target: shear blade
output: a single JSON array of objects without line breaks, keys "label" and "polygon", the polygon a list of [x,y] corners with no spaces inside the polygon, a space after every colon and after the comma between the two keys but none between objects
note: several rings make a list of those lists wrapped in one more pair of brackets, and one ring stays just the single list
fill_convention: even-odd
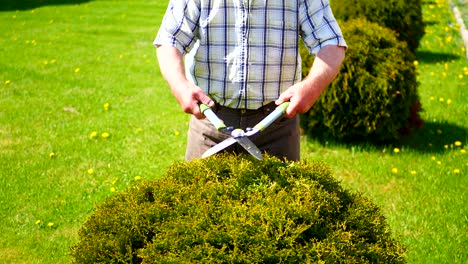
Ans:
[{"label": "shear blade", "polygon": [[246,137],[240,137],[234,139],[249,153],[257,159],[260,160],[262,159],[261,151],[259,150],[255,144]]},{"label": "shear blade", "polygon": [[263,159],[262,158],[261,152],[249,139],[245,137],[241,137],[237,138],[230,137],[212,147],[203,153],[202,158],[205,158],[215,154],[223,150],[237,142],[238,143],[250,154],[259,160]]},{"label": "shear blade", "polygon": [[230,137],[212,147],[203,153],[202,158],[205,158],[217,153],[223,150],[228,147],[237,142],[238,141],[234,138]]}]

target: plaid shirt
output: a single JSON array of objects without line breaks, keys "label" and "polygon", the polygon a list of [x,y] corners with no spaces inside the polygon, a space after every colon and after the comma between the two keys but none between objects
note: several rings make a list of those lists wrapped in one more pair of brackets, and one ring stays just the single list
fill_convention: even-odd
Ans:
[{"label": "plaid shirt", "polygon": [[190,52],[193,47],[197,48],[192,66],[188,67],[195,83],[205,91],[213,100],[222,105],[233,108],[256,109],[278,98],[281,93],[301,79],[301,62],[298,45],[301,37],[311,53],[316,54],[320,48],[326,45],[346,46],[342,33],[332,13],[328,0],[171,0],[156,38],[153,45],[169,45],[177,48],[184,54]]}]

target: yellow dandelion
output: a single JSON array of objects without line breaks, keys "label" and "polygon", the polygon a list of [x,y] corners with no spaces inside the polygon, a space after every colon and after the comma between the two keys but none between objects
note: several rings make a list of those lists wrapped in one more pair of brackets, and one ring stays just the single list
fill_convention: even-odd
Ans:
[{"label": "yellow dandelion", "polygon": [[87,173],[90,175],[94,174],[94,170],[91,168],[87,170]]},{"label": "yellow dandelion", "polygon": [[392,171],[392,173],[396,173],[394,174],[398,173],[398,169],[397,168],[393,168]]},{"label": "yellow dandelion", "polygon": [[103,132],[101,135],[102,139],[103,137],[104,139],[109,137],[111,135],[107,132]]},{"label": "yellow dandelion", "polygon": [[179,136],[180,134],[180,132],[179,131],[175,131],[174,134],[175,136]]},{"label": "yellow dandelion", "polygon": [[107,103],[104,103],[103,107],[106,112],[109,108],[109,103],[105,102]]},{"label": "yellow dandelion", "polygon": [[37,225],[39,225],[41,222],[41,220],[38,220],[34,223]]},{"label": "yellow dandelion", "polygon": [[447,73],[445,72],[443,72],[442,75],[442,77],[445,77],[443,78],[447,77]]},{"label": "yellow dandelion", "polygon": [[460,169],[454,169],[454,171],[452,171],[456,174],[459,174],[460,173]]},{"label": "yellow dandelion", "polygon": [[431,101],[434,101],[435,99],[434,95],[433,97],[432,95],[430,98]]},{"label": "yellow dandelion", "polygon": [[398,148],[394,148],[393,152],[394,150],[394,153],[399,153],[400,151],[400,149]]},{"label": "yellow dandelion", "polygon": [[111,192],[115,192],[117,190],[113,187],[111,187],[110,190]]},{"label": "yellow dandelion", "polygon": [[136,128],[136,132],[142,132],[143,130],[143,129],[139,127],[140,128]]},{"label": "yellow dandelion", "polygon": [[444,102],[445,100],[445,99],[441,97],[440,99],[439,97],[439,102]]},{"label": "yellow dandelion", "polygon": [[433,156],[430,158],[434,161],[437,159],[435,158],[437,157]]},{"label": "yellow dandelion", "polygon": [[449,99],[445,102],[449,105],[453,102],[451,101],[453,100]]},{"label": "yellow dandelion", "polygon": [[58,61],[56,59],[52,59],[50,62],[52,64],[54,64]]},{"label": "yellow dandelion", "polygon": [[460,150],[461,154],[466,154],[466,150],[464,149],[462,149]]},{"label": "yellow dandelion", "polygon": [[412,170],[409,172],[413,175],[417,174],[418,173],[414,170]]},{"label": "yellow dandelion", "polygon": [[141,180],[141,176],[137,175],[139,176],[136,176],[134,177],[135,181]]},{"label": "yellow dandelion", "polygon": [[76,73],[80,72],[80,68],[77,68],[73,71]]},{"label": "yellow dandelion", "polygon": [[440,165],[441,165],[441,161],[437,161],[437,164]]},{"label": "yellow dandelion", "polygon": [[54,225],[54,223],[52,222],[50,222],[46,225],[49,227],[53,227]]},{"label": "yellow dandelion", "polygon": [[464,75],[462,74],[460,74],[458,75],[459,79],[463,79],[464,77]]},{"label": "yellow dandelion", "polygon": [[419,65],[419,61],[415,60],[416,61],[413,61],[414,66],[418,66]]},{"label": "yellow dandelion", "polygon": [[460,141],[456,141],[455,140],[454,145],[458,147],[462,145],[462,142]]},{"label": "yellow dandelion", "polygon": [[89,138],[92,139],[96,137],[97,136],[97,132],[95,131],[94,131],[90,133]]},{"label": "yellow dandelion", "polygon": [[5,83],[5,85],[8,85],[12,82],[10,80],[6,80]]},{"label": "yellow dandelion", "polygon": [[56,157],[56,153],[52,152],[49,153],[49,158],[55,158]]},{"label": "yellow dandelion", "polygon": [[447,149],[450,147],[448,145],[444,145],[444,148]]}]

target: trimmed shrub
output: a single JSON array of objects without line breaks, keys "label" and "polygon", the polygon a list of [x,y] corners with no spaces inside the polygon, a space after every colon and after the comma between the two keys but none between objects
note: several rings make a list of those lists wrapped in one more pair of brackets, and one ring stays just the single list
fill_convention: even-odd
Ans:
[{"label": "trimmed shrub", "polygon": [[414,53],[418,47],[421,40],[425,32],[425,27],[422,14],[422,7],[421,0],[336,0],[331,0],[334,14],[337,19],[345,21],[358,18],[364,18],[381,26],[392,29],[397,35],[398,39],[407,43],[410,50]]},{"label": "trimmed shrub", "polygon": [[[368,140],[378,142],[392,141],[398,139],[403,135],[411,132],[414,127],[419,127],[423,124],[418,114],[421,110],[417,90],[418,84],[416,70],[414,64],[415,57],[407,48],[405,43],[397,40],[392,31],[363,19],[355,19],[342,23],[343,33],[349,46],[340,72],[335,79],[322,94],[310,111],[302,116],[302,127],[310,134],[317,136],[326,136],[341,140]],[[303,59],[303,68],[309,69],[314,60],[307,52],[303,45],[301,52]]]},{"label": "trimmed shrub", "polygon": [[389,228],[378,207],[363,196],[344,190],[332,176],[330,169],[323,163],[306,161],[291,163],[268,157],[261,161],[234,155],[221,155],[202,160],[174,164],[163,178],[153,181],[147,181],[107,200],[96,208],[79,232],[80,241],[72,247],[71,253],[74,263],[313,263],[317,262],[336,263],[406,263],[405,250],[400,243],[392,238]]}]

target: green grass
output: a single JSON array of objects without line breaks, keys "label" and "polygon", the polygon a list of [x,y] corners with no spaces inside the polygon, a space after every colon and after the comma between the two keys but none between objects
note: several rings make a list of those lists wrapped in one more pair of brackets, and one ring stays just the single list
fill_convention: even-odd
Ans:
[{"label": "green grass", "polygon": [[464,22],[465,26],[465,28],[467,28],[468,22],[468,1],[466,0],[452,0],[452,4],[458,7],[459,11],[461,12],[461,16]]},{"label": "green grass", "polygon": [[[336,143],[320,144],[313,140],[308,139],[303,142],[305,157],[315,159],[322,159],[331,164],[338,177],[347,185],[362,192],[380,205],[394,232],[408,246],[409,263],[466,263],[468,259],[468,212],[466,203],[468,182],[466,176],[468,161],[465,150],[468,137],[467,125],[468,109],[467,81],[468,77],[468,62],[464,57],[463,44],[458,34],[458,28],[453,25],[453,18],[446,3],[438,0],[436,4],[424,5],[424,17],[427,24],[426,33],[417,52],[420,87],[419,91],[424,111],[422,115],[426,124],[412,136],[392,146],[378,146],[366,144],[345,146]],[[462,142],[462,146],[457,146],[458,142]]]},{"label": "green grass", "polygon": [[[154,179],[162,176],[173,162],[183,160],[188,116],[181,111],[160,74],[151,44],[168,1],[56,1],[46,6],[39,1],[25,1],[22,6],[10,0],[0,8],[0,167],[0,233],[0,263],[62,263],[69,262],[68,247],[78,240],[77,231],[97,203],[139,181],[134,178]],[[424,5],[424,17],[428,23],[427,32],[418,51],[419,89],[424,110],[425,126],[413,136],[392,146],[377,146],[368,144],[346,145],[330,142],[326,145],[304,136],[302,147],[303,158],[325,160],[333,169],[337,177],[348,187],[364,193],[380,205],[394,233],[408,246],[410,263],[464,263],[468,261],[467,163],[467,154],[462,152],[468,141],[466,120],[468,103],[468,62],[463,56],[462,43],[447,4],[443,0]],[[105,132],[111,134],[107,139],[100,136]],[[89,138],[94,131],[98,136]]]}]

